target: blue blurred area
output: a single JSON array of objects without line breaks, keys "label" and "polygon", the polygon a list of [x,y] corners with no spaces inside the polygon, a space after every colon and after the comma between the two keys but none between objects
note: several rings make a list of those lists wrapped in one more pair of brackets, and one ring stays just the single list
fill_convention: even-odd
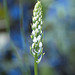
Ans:
[{"label": "blue blurred area", "polygon": [[0,0],[0,3],[4,2],[2,1],[4,0]]},{"label": "blue blurred area", "polygon": [[[20,24],[16,25],[15,25],[14,30],[13,28],[9,28],[12,29],[10,31],[10,35],[11,39],[15,45],[21,49],[23,49],[22,38],[24,37],[21,35],[20,28]],[[16,29],[15,30],[15,28],[16,28]],[[16,30],[17,30],[17,31],[16,32]]]},{"label": "blue blurred area", "polygon": [[19,69],[11,69],[8,73],[7,75],[22,75],[22,74]]},{"label": "blue blurred area", "polygon": [[60,21],[64,21],[63,22],[67,19],[69,19],[70,14],[69,13],[71,6],[71,5],[70,1],[66,0],[55,0],[50,6],[48,10],[47,14],[46,14],[49,21],[55,20],[58,21],[56,20]]},{"label": "blue blurred area", "polygon": [[[31,20],[31,16],[29,12],[30,4],[25,4],[23,8],[23,14],[22,13],[22,9],[21,11],[20,6],[16,5],[15,5],[11,8],[9,12],[11,17],[11,19],[15,21],[14,25],[14,29],[12,26],[10,29],[10,34],[11,38],[16,46],[23,50],[24,49],[23,46],[24,41],[23,43],[24,40],[24,37],[21,32],[21,26],[24,30],[24,33],[26,34],[24,34],[26,37],[28,32],[29,34],[29,28]],[[23,21],[22,20],[23,24],[22,22],[23,25],[20,25],[20,21],[21,17],[19,16],[23,15]],[[16,24],[17,22],[17,26]],[[27,44],[27,46],[28,46],[28,45]]]},{"label": "blue blurred area", "polygon": [[31,21],[32,16],[31,15],[29,9],[30,11],[31,4],[29,3],[30,4],[25,4],[23,8],[23,25],[25,32],[25,33],[29,32],[29,29]]},{"label": "blue blurred area", "polygon": [[15,0],[7,0],[7,4],[9,9],[11,9],[14,5]]},{"label": "blue blurred area", "polygon": [[9,10],[11,18],[15,20],[16,20],[20,19],[20,15],[22,15],[22,12],[19,6],[17,5],[13,5],[15,6],[11,7],[10,12]]}]

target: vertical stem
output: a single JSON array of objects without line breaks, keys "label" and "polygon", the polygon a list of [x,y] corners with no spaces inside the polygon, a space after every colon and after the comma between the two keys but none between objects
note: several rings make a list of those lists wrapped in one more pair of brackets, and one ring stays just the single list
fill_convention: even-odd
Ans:
[{"label": "vertical stem", "polygon": [[22,38],[23,48],[25,50],[25,34],[23,26],[23,0],[19,0],[19,3],[20,9],[22,13],[20,16],[20,28],[21,34],[24,38]]},{"label": "vertical stem", "polygon": [[7,1],[5,0],[3,0],[3,4],[4,12],[6,23],[6,32],[8,32],[8,34],[10,30],[9,29],[9,25],[10,27],[9,22],[9,18],[7,5]]},{"label": "vertical stem", "polygon": [[34,66],[34,74],[37,75],[38,75],[37,69],[38,71],[37,66],[37,62],[36,64],[37,58],[37,54],[35,55]]}]

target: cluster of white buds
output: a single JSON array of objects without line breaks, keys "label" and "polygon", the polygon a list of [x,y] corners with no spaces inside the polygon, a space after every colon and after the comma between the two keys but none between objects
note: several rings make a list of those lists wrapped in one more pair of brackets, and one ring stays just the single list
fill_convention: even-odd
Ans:
[{"label": "cluster of white buds", "polygon": [[36,54],[38,58],[40,55],[40,59],[39,57],[38,60],[35,62],[39,63],[41,61],[43,54],[43,40],[41,39],[43,39],[42,26],[43,23],[42,18],[42,7],[40,1],[38,1],[35,5],[33,12],[33,16],[32,20],[33,24],[31,25],[32,29],[31,39],[33,40],[33,43],[31,47],[30,46],[30,50],[33,56],[35,57]]}]

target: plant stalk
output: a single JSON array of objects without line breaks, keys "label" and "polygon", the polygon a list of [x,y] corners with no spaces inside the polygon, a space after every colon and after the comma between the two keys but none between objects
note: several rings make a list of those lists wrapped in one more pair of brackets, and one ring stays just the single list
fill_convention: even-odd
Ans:
[{"label": "plant stalk", "polygon": [[36,53],[35,58],[34,62],[35,60],[34,65],[34,74],[37,75],[38,75],[38,69],[36,61],[37,61],[37,54]]}]

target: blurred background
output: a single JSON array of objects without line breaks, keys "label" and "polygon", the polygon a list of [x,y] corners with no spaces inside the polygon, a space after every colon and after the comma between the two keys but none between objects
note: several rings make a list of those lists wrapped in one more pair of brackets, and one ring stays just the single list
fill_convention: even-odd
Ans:
[{"label": "blurred background", "polygon": [[[44,25],[43,23],[44,41],[44,49],[45,55],[44,55],[42,60],[38,66],[38,69],[39,75],[75,75],[75,0],[40,0],[42,4],[43,8],[43,17]],[[31,40],[30,36],[32,29],[31,31],[32,15],[34,6],[37,1],[35,0],[0,0],[0,75],[34,75],[34,59],[30,53],[30,49],[29,48],[32,43]]]}]

